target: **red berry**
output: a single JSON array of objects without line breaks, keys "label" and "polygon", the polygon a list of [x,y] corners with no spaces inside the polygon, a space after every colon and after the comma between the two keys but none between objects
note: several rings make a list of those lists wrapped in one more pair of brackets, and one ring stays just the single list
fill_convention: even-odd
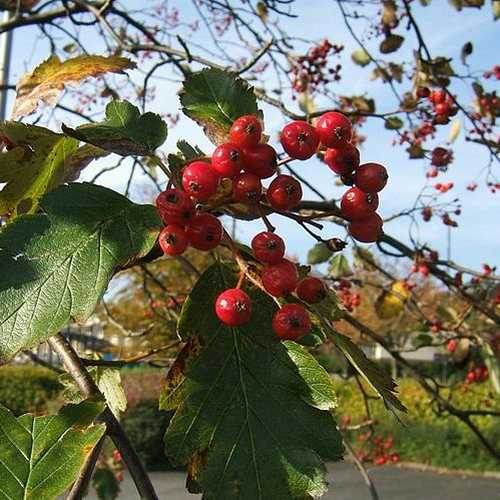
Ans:
[{"label": "red berry", "polygon": [[350,120],[344,115],[338,112],[327,112],[322,115],[316,124],[316,131],[323,146],[330,148],[336,148],[340,147],[346,143],[351,141],[352,137],[352,125]]},{"label": "red berry", "polygon": [[239,326],[247,323],[250,319],[252,311],[252,305],[250,297],[241,289],[231,288],[233,289],[227,289],[218,296],[215,303],[215,312],[220,320],[230,326]]},{"label": "red berry", "polygon": [[434,110],[437,115],[447,116],[449,114],[450,110],[450,105],[446,102],[441,102],[443,103],[439,103],[435,106]]},{"label": "red berry", "polygon": [[169,255],[173,256],[182,254],[186,249],[188,245],[188,237],[184,228],[176,225],[170,224],[163,228],[159,236],[159,243],[163,252]]},{"label": "red berry", "polygon": [[230,131],[230,136],[231,142],[242,148],[253,147],[257,145],[260,141],[262,133],[262,127],[258,118],[253,115],[244,115],[235,120],[232,125]]},{"label": "red berry", "polygon": [[447,93],[443,90],[437,90],[431,92],[429,98],[430,101],[435,105],[445,102]]},{"label": "red berry", "polygon": [[367,193],[357,187],[353,187],[344,193],[341,202],[341,213],[346,219],[353,220],[365,218],[372,213],[375,212],[378,207],[379,202],[377,194]]},{"label": "red berry", "polygon": [[296,340],[308,333],[311,327],[311,323],[309,315],[306,309],[301,304],[287,304],[274,314],[272,321],[272,326],[274,331],[279,338],[283,340]]},{"label": "red berry", "polygon": [[206,200],[216,193],[219,181],[219,176],[209,163],[201,161],[195,161],[188,165],[184,170],[182,178],[182,184],[185,191],[190,195],[202,201]]},{"label": "red berry", "polygon": [[386,464],[387,460],[387,457],[385,456],[378,456],[374,461],[375,464],[378,465],[382,465]]},{"label": "red berry", "polygon": [[327,290],[325,284],[321,279],[314,277],[306,277],[299,282],[297,286],[297,294],[300,299],[312,304],[320,303],[327,295]]},{"label": "red berry", "polygon": [[324,161],[332,171],[341,176],[347,176],[351,175],[353,171],[357,169],[360,163],[360,154],[358,149],[350,143],[346,143],[341,148],[328,148],[325,153],[324,157]]},{"label": "red berry", "polygon": [[319,138],[315,128],[305,121],[295,121],[286,125],[281,132],[280,138],[283,148],[290,157],[301,160],[306,160],[314,155],[319,145]]},{"label": "red berry", "polygon": [[355,173],[354,180],[356,186],[367,193],[375,193],[381,191],[386,185],[388,178],[387,169],[383,166],[376,163],[367,163],[360,166]]},{"label": "red berry", "polygon": [[214,215],[207,213],[201,213],[196,216],[187,230],[187,234],[191,245],[196,249],[206,251],[216,248],[219,244],[222,238],[223,232],[223,228],[221,223]]},{"label": "red berry", "polygon": [[194,216],[195,214],[195,208],[193,203],[186,193],[178,189],[167,189],[159,194],[156,200],[156,205],[160,216],[165,224],[173,224],[181,226],[188,225]]},{"label": "red berry", "polygon": [[262,282],[265,289],[268,293],[276,297],[279,297],[294,291],[297,285],[299,278],[296,265],[285,259],[278,263],[271,265],[265,267],[262,273]]},{"label": "red berry", "polygon": [[455,352],[458,346],[458,342],[456,339],[452,339],[448,341],[447,346],[446,346],[448,351],[451,353]]},{"label": "red berry", "polygon": [[258,144],[250,148],[246,148],[243,150],[244,160],[244,168],[246,172],[252,173],[263,179],[270,177],[276,173],[277,165],[277,156],[274,148],[267,144]]},{"label": "red berry", "polygon": [[302,191],[301,184],[294,178],[288,175],[278,175],[271,183],[267,191],[267,199],[273,208],[281,210],[289,210],[298,204],[302,198]]},{"label": "red berry", "polygon": [[467,384],[474,383],[472,382],[476,381],[476,376],[474,371],[471,371],[467,373],[466,380],[465,380]]},{"label": "red berry", "polygon": [[235,200],[241,203],[252,203],[259,201],[261,197],[262,185],[260,178],[254,174],[250,173],[243,173],[234,178],[233,183],[233,196]]},{"label": "red berry", "polygon": [[232,178],[239,174],[243,167],[243,152],[234,144],[230,143],[226,143],[218,146],[214,151],[212,155],[212,166],[217,173],[222,177],[228,178]]},{"label": "red berry", "polygon": [[251,245],[255,256],[260,262],[268,264],[277,264],[282,260],[285,252],[285,244],[281,237],[269,231],[258,233],[252,240]]},{"label": "red berry", "polygon": [[353,238],[360,242],[367,243],[371,243],[377,241],[382,232],[383,221],[377,213],[373,213],[364,218],[352,221],[348,227],[349,232]]}]

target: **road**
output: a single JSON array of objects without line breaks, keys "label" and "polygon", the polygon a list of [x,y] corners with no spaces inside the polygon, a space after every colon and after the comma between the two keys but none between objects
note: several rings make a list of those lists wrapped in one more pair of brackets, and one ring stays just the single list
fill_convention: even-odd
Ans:
[{"label": "road", "polygon": [[[467,478],[399,468],[392,466],[372,467],[369,472],[377,488],[381,500],[500,500],[500,480],[476,478]],[[341,463],[328,465],[328,477],[331,484],[329,492],[323,496],[321,500],[372,500],[358,472],[351,464]],[[189,495],[184,488],[185,474],[174,472],[156,473],[150,474],[160,500],[199,500],[202,495]],[[127,477],[122,484],[122,493],[119,500],[136,500],[138,496],[131,480]],[[90,494],[87,498],[97,500],[96,496]]]}]

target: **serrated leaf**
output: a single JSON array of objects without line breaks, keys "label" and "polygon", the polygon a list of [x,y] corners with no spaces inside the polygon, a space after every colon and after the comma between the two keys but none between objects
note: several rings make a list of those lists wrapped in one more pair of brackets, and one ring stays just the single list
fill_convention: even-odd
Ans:
[{"label": "serrated leaf", "polygon": [[212,305],[219,292],[237,283],[237,273],[224,265],[217,264],[208,269],[197,283],[184,305],[178,332],[189,341],[167,377],[167,389],[161,397],[161,407],[177,409],[165,436],[166,453],[175,463],[188,463],[189,484],[198,486],[203,492],[203,500],[227,500],[237,498],[282,500],[316,498],[326,491],[323,460],[337,460],[342,454],[341,438],[330,410],[335,407],[336,401],[330,377],[304,348],[293,342],[279,342],[269,326],[277,306],[268,296],[255,289],[247,290],[253,301],[252,322],[240,328],[228,328],[217,319]]},{"label": "serrated leaf", "polygon": [[363,67],[367,65],[371,62],[371,59],[368,53],[363,49],[358,49],[354,51],[353,51],[351,55],[351,58],[355,64],[356,64]]},{"label": "serrated leaf", "polygon": [[16,87],[17,95],[14,103],[12,120],[16,120],[35,111],[41,101],[52,108],[56,105],[62,92],[67,85],[75,85],[90,77],[95,77],[109,72],[122,73],[127,69],[135,68],[136,64],[124,57],[112,56],[107,57],[94,55],[83,55],[63,62],[54,54],[37,67],[34,71],[23,76]]},{"label": "serrated leaf", "polygon": [[0,362],[11,358],[20,350],[32,347],[57,333],[71,318],[78,322],[88,319],[102,296],[112,276],[119,268],[131,264],[151,250],[162,226],[155,208],[150,205],[136,205],[121,195],[106,188],[90,184],[70,184],[59,188],[43,198],[40,204],[43,212],[36,215],[24,216],[17,219],[0,233]]},{"label": "serrated leaf", "polygon": [[333,254],[332,250],[323,242],[318,242],[310,249],[307,255],[307,260],[308,264],[313,265],[320,264],[326,262]]},{"label": "serrated leaf", "polygon": [[0,496],[5,499],[20,500],[52,500],[65,491],[74,481],[83,463],[104,433],[105,425],[92,425],[93,420],[104,410],[104,403],[88,400],[78,405],[69,405],[62,408],[58,415],[50,415],[39,417],[29,414],[17,418],[6,408],[0,404]]},{"label": "serrated leaf", "polygon": [[[127,406],[127,399],[121,381],[120,370],[106,367],[92,367],[87,370],[95,382],[105,399],[108,406],[118,419],[120,414],[126,410]],[[66,373],[59,376],[59,381],[65,388],[62,394],[65,401],[75,404],[79,403],[85,399],[77,385],[76,385],[72,376]]]},{"label": "serrated leaf", "polygon": [[328,271],[329,275],[334,278],[339,278],[348,276],[352,275],[352,271],[349,265],[347,258],[342,254],[337,254],[331,259],[329,264]]},{"label": "serrated leaf", "polygon": [[399,117],[393,116],[392,117],[388,117],[385,121],[385,128],[391,130],[397,130],[403,127],[404,123]]},{"label": "serrated leaf", "polygon": [[164,143],[167,137],[167,126],[160,116],[151,112],[147,112],[141,115],[137,107],[126,101],[113,100],[106,106],[105,119],[102,123],[85,124],[73,129],[63,124],[62,129],[65,134],[113,153],[123,156],[134,155],[138,156],[151,154]]},{"label": "serrated leaf", "polygon": [[99,500],[114,500],[119,497],[120,491],[120,484],[111,470],[107,468],[98,468],[93,475],[92,480],[92,485],[96,491]]},{"label": "serrated leaf", "polygon": [[183,112],[204,128],[206,134],[215,145],[226,141],[229,129],[234,121],[242,115],[258,115],[257,101],[252,87],[244,80],[232,73],[214,68],[209,68],[190,74],[184,82],[180,97]]},{"label": "serrated leaf", "polygon": [[404,37],[400,35],[390,34],[381,42],[379,49],[381,53],[386,54],[394,52],[398,50],[401,46],[404,41]]},{"label": "serrated leaf", "polygon": [[448,136],[448,141],[450,144],[454,142],[458,137],[461,131],[462,124],[461,119],[457,118],[455,119],[454,119],[450,125]]}]

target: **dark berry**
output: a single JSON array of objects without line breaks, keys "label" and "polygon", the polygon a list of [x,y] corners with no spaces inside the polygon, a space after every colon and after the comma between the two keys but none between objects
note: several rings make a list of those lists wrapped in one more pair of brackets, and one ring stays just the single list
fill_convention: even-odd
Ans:
[{"label": "dark berry", "polygon": [[367,163],[360,166],[355,173],[354,177],[355,185],[359,188],[367,193],[375,193],[381,191],[386,185],[388,178],[387,169],[383,166],[376,163]]},{"label": "dark berry", "polygon": [[282,261],[276,264],[266,266],[262,273],[262,282],[265,289],[268,293],[276,297],[279,297],[293,292],[297,285],[299,278],[296,265],[284,258]]},{"label": "dark berry", "polygon": [[285,245],[283,239],[277,235],[269,231],[258,233],[252,240],[251,245],[256,259],[263,263],[270,264],[276,264],[282,260],[285,252]]},{"label": "dark berry", "polygon": [[327,295],[327,290],[325,284],[321,279],[314,277],[306,277],[299,282],[297,286],[297,294],[300,299],[312,304],[320,303]]},{"label": "dark berry", "polygon": [[241,203],[254,203],[260,201],[262,190],[262,184],[260,178],[254,174],[250,173],[243,173],[234,178],[233,183],[233,196],[235,200]]},{"label": "dark berry", "polygon": [[178,189],[167,189],[159,194],[156,200],[156,205],[161,218],[165,224],[173,224],[181,226],[188,225],[194,216],[195,214],[195,207],[189,196],[184,192]]},{"label": "dark berry", "polygon": [[377,241],[382,233],[383,221],[377,213],[373,213],[364,218],[352,221],[347,228],[353,238],[360,242],[367,243],[371,243]]},{"label": "dark berry", "polygon": [[316,128],[320,141],[324,147],[331,148],[337,148],[342,146],[346,143],[351,141],[352,137],[352,125],[350,120],[344,114],[337,112],[327,112],[320,117],[316,124]]},{"label": "dark berry", "polygon": [[219,319],[226,324],[232,326],[239,326],[247,323],[250,319],[252,311],[252,305],[250,297],[245,292],[240,289],[232,288],[234,289],[227,289],[218,296],[215,303],[215,311]]},{"label": "dark berry", "polygon": [[222,177],[227,178],[232,178],[239,174],[243,168],[243,152],[234,144],[230,143],[226,143],[218,146],[214,151],[212,155],[212,166],[217,173]]},{"label": "dark berry", "polygon": [[328,148],[325,153],[324,157],[324,161],[332,171],[341,176],[350,176],[358,167],[360,163],[360,154],[358,149],[350,143],[346,143],[341,148]]},{"label": "dark berry", "polygon": [[223,232],[223,228],[221,223],[216,217],[211,214],[206,213],[202,213],[195,216],[187,230],[187,234],[191,245],[196,249],[206,251],[216,248],[219,244],[222,238]]},{"label": "dark berry", "polygon": [[272,176],[276,173],[277,165],[277,156],[273,147],[267,144],[258,144],[250,148],[246,148],[243,150],[244,160],[244,170],[247,172],[252,173],[262,179],[268,178]]},{"label": "dark berry", "polygon": [[262,127],[258,118],[253,115],[244,115],[235,120],[232,125],[230,131],[230,136],[231,142],[235,144],[241,148],[252,147],[256,146],[260,141],[262,133]]},{"label": "dark berry", "polygon": [[270,184],[266,194],[268,201],[273,208],[281,210],[289,210],[297,205],[302,198],[302,191],[301,184],[294,178],[288,175],[278,175]]},{"label": "dark berry", "polygon": [[201,161],[195,161],[187,166],[183,171],[182,184],[185,192],[201,201],[205,201],[216,193],[219,182],[219,176],[209,163]]},{"label": "dark berry", "polygon": [[319,145],[319,138],[315,128],[305,121],[294,121],[294,122],[287,124],[283,129],[280,136],[280,140],[284,150],[292,158],[302,160],[306,160],[314,155]]},{"label": "dark berry", "polygon": [[173,256],[182,254],[186,249],[188,245],[188,237],[184,228],[177,225],[169,224],[161,230],[158,240],[161,248],[164,253]]},{"label": "dark berry", "polygon": [[303,336],[311,330],[311,323],[309,315],[306,309],[301,304],[287,304],[274,314],[272,321],[272,326],[274,331],[279,338],[283,340],[296,340]]},{"label": "dark berry", "polygon": [[346,219],[353,220],[364,218],[377,210],[379,202],[377,194],[366,193],[357,187],[353,187],[344,193],[341,202],[341,213]]}]

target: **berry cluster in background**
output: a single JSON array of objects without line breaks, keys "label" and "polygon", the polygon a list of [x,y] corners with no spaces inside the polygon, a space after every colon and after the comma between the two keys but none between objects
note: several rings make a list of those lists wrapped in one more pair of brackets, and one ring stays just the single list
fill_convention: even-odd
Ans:
[{"label": "berry cluster in background", "polygon": [[[311,321],[304,303],[317,304],[327,297],[328,291],[324,282],[316,277],[299,275],[299,268],[295,263],[285,258],[286,249],[284,240],[276,233],[266,214],[275,212],[282,214],[291,213],[300,202],[303,195],[301,183],[293,176],[280,173],[277,151],[263,140],[262,123],[256,115],[244,115],[234,121],[229,132],[229,141],[218,145],[210,158],[201,158],[186,165],[182,172],[182,180],[178,187],[169,186],[157,198],[157,208],[165,225],[159,237],[159,244],[165,254],[172,256],[181,255],[189,246],[202,251],[214,250],[224,238],[234,253],[238,251],[216,216],[198,209],[217,194],[221,181],[230,181],[232,188],[231,202],[254,207],[261,216],[267,229],[255,235],[251,242],[253,256],[258,263],[259,275],[258,285],[272,298],[285,300],[295,293],[298,299],[281,306],[272,319],[273,330],[279,338],[296,340],[310,332]],[[325,163],[339,176],[345,184],[352,186],[341,199],[340,214],[348,223],[348,231],[354,239],[367,243],[376,241],[382,233],[382,220],[376,212],[379,202],[377,193],[383,189],[388,179],[386,168],[376,163],[360,164],[360,153],[352,143],[353,127],[348,117],[338,112],[326,112],[318,119],[314,126],[305,121],[294,121],[285,125],[280,134],[280,143],[288,157],[283,162],[308,160],[322,150]],[[241,286],[246,274],[242,271],[238,285],[221,293],[215,302],[215,312],[222,322],[231,326],[240,326],[250,321],[252,314],[252,301]],[[356,300],[343,301],[349,309],[360,304]],[[262,183],[264,179],[271,179],[266,190]]]}]

